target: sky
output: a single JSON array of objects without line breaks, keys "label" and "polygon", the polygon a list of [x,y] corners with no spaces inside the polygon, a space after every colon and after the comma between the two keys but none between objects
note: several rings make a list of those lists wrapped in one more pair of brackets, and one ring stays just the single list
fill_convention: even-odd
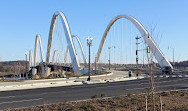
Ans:
[{"label": "sky", "polygon": [[174,48],[175,52],[175,60],[178,61],[188,60],[188,49],[186,48],[188,39],[188,12],[188,0],[29,0],[1,0],[0,3],[0,60],[2,61],[25,60],[25,51],[29,51],[30,49],[34,49],[35,38],[36,34],[41,34],[44,48],[44,55],[46,56],[48,38],[50,25],[53,14],[57,11],[62,11],[65,15],[69,24],[72,35],[78,35],[83,43],[84,51],[87,48],[86,39],[87,36],[93,36],[93,50],[97,52],[103,33],[111,19],[118,15],[123,14],[131,15],[137,19],[147,28],[153,24],[157,25],[157,31],[163,34],[161,40],[159,47],[168,59],[172,60],[172,50],[168,50],[168,46]]}]

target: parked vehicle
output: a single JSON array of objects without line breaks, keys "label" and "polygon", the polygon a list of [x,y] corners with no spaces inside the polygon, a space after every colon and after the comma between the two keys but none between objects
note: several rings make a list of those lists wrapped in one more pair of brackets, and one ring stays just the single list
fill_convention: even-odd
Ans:
[{"label": "parked vehicle", "polygon": [[166,66],[161,68],[162,69],[162,73],[165,74],[173,74],[173,70],[170,66]]}]

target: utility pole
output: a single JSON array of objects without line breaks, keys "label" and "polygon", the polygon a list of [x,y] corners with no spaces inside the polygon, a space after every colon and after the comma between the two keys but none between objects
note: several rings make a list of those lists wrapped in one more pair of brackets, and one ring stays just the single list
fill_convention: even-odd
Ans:
[{"label": "utility pole", "polygon": [[141,51],[139,50],[138,49],[138,45],[141,43],[138,43],[138,39],[142,38],[140,36],[139,38],[137,34],[136,39],[136,65],[137,71],[136,72],[136,76],[138,76],[138,51]]},{"label": "utility pole", "polygon": [[109,51],[109,71],[110,69],[110,51],[111,47],[108,47]]},{"label": "utility pole", "polygon": [[90,81],[91,77],[90,79],[90,47],[92,44],[92,42],[93,38],[88,36],[87,39],[87,44],[89,47],[89,68],[88,77],[87,81]]}]

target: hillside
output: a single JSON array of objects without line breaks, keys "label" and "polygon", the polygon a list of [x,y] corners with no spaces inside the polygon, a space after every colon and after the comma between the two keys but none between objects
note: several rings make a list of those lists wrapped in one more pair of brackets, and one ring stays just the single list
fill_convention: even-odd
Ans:
[{"label": "hillside", "polygon": [[[0,62],[0,76],[2,76],[10,74],[21,73],[25,71],[26,62],[24,61],[6,61],[4,62]],[[28,61],[27,64],[28,66]]]}]

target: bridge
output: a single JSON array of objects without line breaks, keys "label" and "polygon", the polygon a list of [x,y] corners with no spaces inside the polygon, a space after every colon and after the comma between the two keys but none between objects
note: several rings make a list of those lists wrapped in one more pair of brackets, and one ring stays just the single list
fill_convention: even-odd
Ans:
[{"label": "bridge", "polygon": [[[79,45],[82,55],[82,57],[84,61],[84,68],[87,69],[87,61],[83,47],[79,37],[75,35],[72,35],[70,29],[68,22],[63,12],[55,12],[52,18],[49,34],[47,48],[46,61],[44,58],[43,44],[42,43],[41,37],[38,33],[36,36],[34,52],[34,58],[32,50],[30,50],[29,59],[29,69],[33,76],[37,75],[37,71],[41,70],[42,77],[48,77],[55,68],[54,67],[58,68],[62,70],[67,70],[72,71],[76,75],[81,74],[81,70],[80,61],[79,61],[77,52],[73,39],[75,38],[77,41]],[[160,66],[161,67],[171,67],[171,69],[173,69],[172,65],[170,63],[156,44],[152,37],[152,36],[139,21],[135,18],[129,15],[118,15],[110,21],[102,37],[95,60],[96,63],[98,63],[107,37],[113,24],[122,18],[127,20],[130,21],[139,32],[147,48],[150,50]],[[64,59],[64,63],[59,62],[61,58],[59,53],[58,50],[54,50],[53,55],[52,55],[51,54],[51,50],[54,33],[55,28],[58,17],[60,18],[62,29],[60,29],[64,31],[64,37],[66,40],[66,45],[67,43],[66,50]],[[38,65],[36,61],[38,53],[38,46],[41,49],[39,50],[40,56],[40,61]],[[71,62],[68,66],[67,64],[67,57],[70,56]],[[52,59],[50,62],[50,59],[51,55]],[[117,38],[112,38],[115,39]]]}]

